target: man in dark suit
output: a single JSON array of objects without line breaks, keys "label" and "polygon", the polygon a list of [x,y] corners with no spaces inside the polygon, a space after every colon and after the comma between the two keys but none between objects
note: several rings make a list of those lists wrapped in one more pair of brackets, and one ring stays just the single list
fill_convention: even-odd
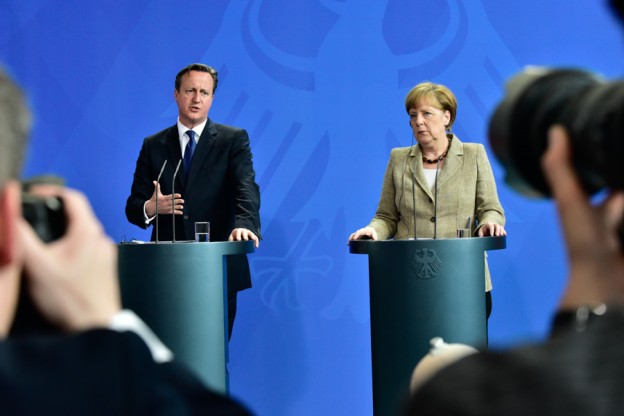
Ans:
[{"label": "man in dark suit", "polygon": [[[122,311],[118,284],[116,247],[106,235],[84,196],[72,190],[47,187],[37,189],[39,202],[54,195],[62,199],[67,226],[58,238],[46,245],[22,217],[22,187],[17,180],[24,155],[30,123],[30,115],[20,91],[0,68],[0,195],[0,415],[196,415],[249,416],[248,412],[233,400],[208,390],[189,370],[174,360],[171,353],[132,311]],[[46,319],[59,330],[53,333],[10,334],[21,289]],[[47,224],[50,229],[55,225],[42,220],[36,224]]]},{"label": "man in dark suit", "polygon": [[[174,95],[178,108],[179,116],[176,125],[165,129],[145,139],[137,161],[131,192],[126,205],[126,214],[129,221],[144,229],[156,223],[156,206],[158,201],[158,227],[153,227],[151,240],[170,241],[175,237],[177,241],[194,239],[194,222],[210,222],[210,241],[233,241],[252,240],[258,248],[260,236],[260,222],[259,213],[260,201],[259,188],[256,184],[248,135],[244,129],[213,123],[208,117],[218,82],[217,70],[202,64],[190,64],[176,75]],[[231,335],[236,309],[236,292],[252,286],[246,254],[227,257],[229,331]],[[158,187],[156,180],[165,162],[165,167]],[[180,170],[173,183],[174,172],[179,162]]]}]

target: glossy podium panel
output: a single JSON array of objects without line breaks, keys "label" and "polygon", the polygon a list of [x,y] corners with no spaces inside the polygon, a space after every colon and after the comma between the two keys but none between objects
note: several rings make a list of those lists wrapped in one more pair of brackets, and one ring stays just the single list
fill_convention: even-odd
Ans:
[{"label": "glossy podium panel", "polygon": [[184,242],[168,242],[119,245],[119,272],[123,307],[131,309],[140,316],[155,333],[173,352],[176,358],[193,369],[207,385],[219,392],[227,393],[229,384],[226,367],[228,356],[228,346],[226,260],[227,255],[250,253],[254,251],[253,242],[214,242],[206,243]]},{"label": "glossy podium panel", "polygon": [[401,405],[407,396],[412,372],[419,360],[428,353],[432,337],[441,336],[447,343],[462,343],[480,348],[486,344],[485,281],[484,251],[506,248],[506,237],[476,238],[399,240],[376,241],[364,240],[350,242],[350,253],[369,255],[369,272],[374,415],[378,416],[399,414]]}]

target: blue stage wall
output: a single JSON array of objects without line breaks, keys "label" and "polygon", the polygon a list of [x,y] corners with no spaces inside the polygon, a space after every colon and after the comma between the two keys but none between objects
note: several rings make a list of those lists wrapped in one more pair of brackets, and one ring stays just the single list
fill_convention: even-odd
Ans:
[{"label": "blue stage wall", "polygon": [[489,152],[508,219],[508,250],[489,253],[494,287],[494,309],[490,324],[490,344],[499,347],[543,338],[566,275],[565,259],[553,206],[549,201],[530,201],[505,187],[502,169],[492,154],[486,137],[488,117],[503,94],[504,80],[528,64],[587,67],[613,78],[621,74],[624,48],[620,31],[600,0],[488,0],[476,1],[365,0],[99,1],[69,0],[0,0],[0,58],[28,93],[37,119],[24,175],[54,172],[88,195],[112,239],[148,239],[148,233],[128,223],[123,212],[142,138],[175,123],[174,78],[178,70],[191,62],[204,62],[220,70],[221,80],[210,115],[215,121],[245,127],[250,133],[258,182],[261,187],[264,242],[251,259],[254,287],[239,296],[239,312],[231,346],[230,371],[233,394],[263,416],[372,414],[367,267],[366,256],[348,255],[347,235],[368,222],[376,209],[382,178],[391,148],[409,145],[412,139],[402,101],[409,88],[424,79],[448,85],[460,102],[455,131],[463,141],[483,142]]}]

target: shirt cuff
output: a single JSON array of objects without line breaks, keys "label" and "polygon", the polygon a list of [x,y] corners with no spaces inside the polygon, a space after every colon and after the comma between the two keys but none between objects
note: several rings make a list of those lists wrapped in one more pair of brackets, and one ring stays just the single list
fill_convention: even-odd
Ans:
[{"label": "shirt cuff", "polygon": [[119,332],[130,331],[138,335],[145,343],[149,349],[155,362],[160,363],[171,361],[173,358],[173,354],[141,319],[133,312],[129,310],[122,310],[113,316],[109,324],[109,329]]},{"label": "shirt cuff", "polygon": [[146,208],[145,208],[148,201],[146,201],[143,206],[143,211],[145,224],[147,225],[151,223],[151,221],[156,217],[154,216],[153,216],[150,218],[149,219],[146,213]]}]

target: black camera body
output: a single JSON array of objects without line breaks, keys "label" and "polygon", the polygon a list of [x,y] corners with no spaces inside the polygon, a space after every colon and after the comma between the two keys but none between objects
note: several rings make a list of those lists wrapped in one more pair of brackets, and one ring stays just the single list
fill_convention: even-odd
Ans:
[{"label": "black camera body", "polygon": [[41,240],[47,243],[51,242],[61,237],[64,233],[66,229],[66,219],[62,200],[57,197],[42,197],[27,193],[22,193],[22,215],[32,227]]},{"label": "black camera body", "polygon": [[514,189],[526,195],[548,197],[552,194],[542,172],[541,159],[547,147],[547,135],[550,127],[557,124],[564,126],[570,135],[573,164],[585,191],[590,195],[604,188],[624,190],[624,82],[608,82],[593,73],[576,69],[551,69],[536,67],[529,67],[509,80],[506,86],[506,95],[494,112],[489,124],[489,138],[494,152],[506,171],[506,182]]},{"label": "black camera body", "polygon": [[[49,243],[61,237],[66,229],[66,218],[62,200],[57,197],[42,197],[27,193],[22,193],[22,206],[23,216],[32,227],[42,241]],[[45,318],[39,311],[31,300],[28,290],[28,280],[22,276],[20,291],[14,319],[9,336],[16,336],[34,334],[59,333],[59,328]]]}]

